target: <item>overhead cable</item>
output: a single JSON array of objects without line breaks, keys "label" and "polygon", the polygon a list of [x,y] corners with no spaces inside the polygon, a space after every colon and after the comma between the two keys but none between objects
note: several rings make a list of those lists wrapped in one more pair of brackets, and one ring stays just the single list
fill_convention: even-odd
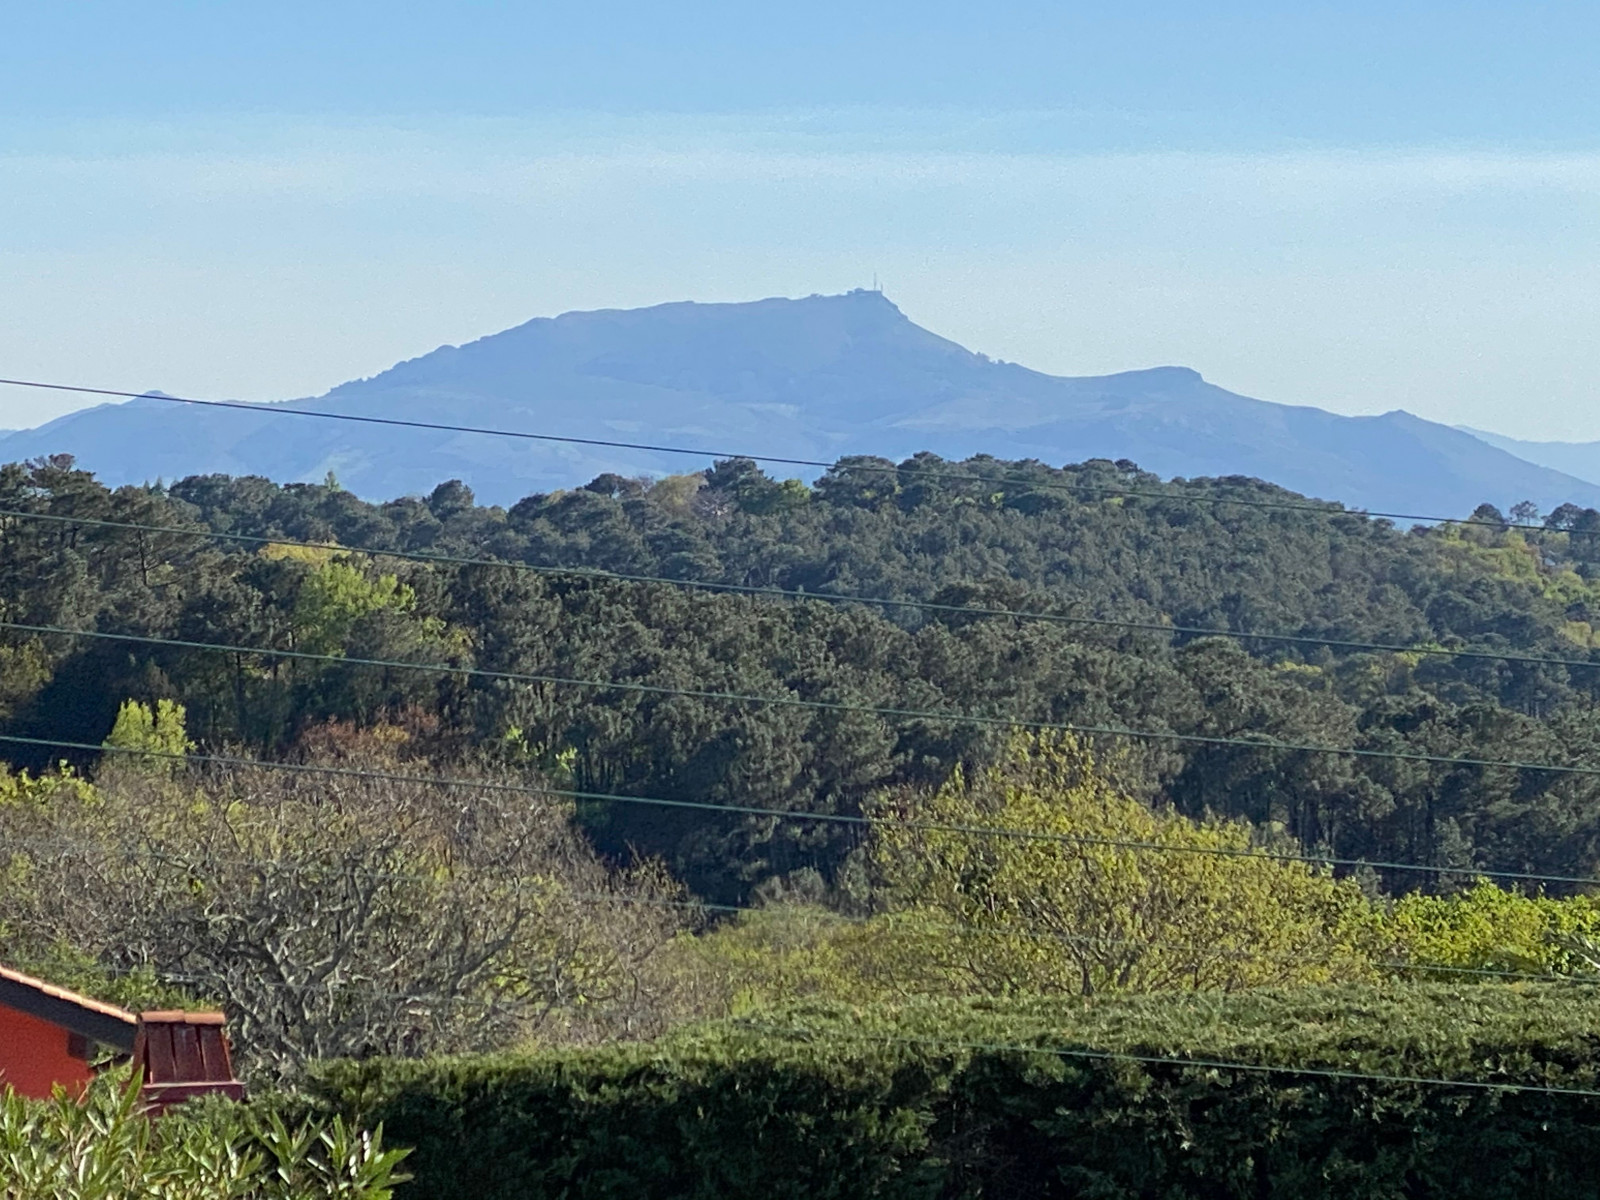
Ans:
[{"label": "overhead cable", "polygon": [[1528,762],[1514,758],[1465,758],[1440,754],[1417,754],[1408,750],[1378,750],[1349,746],[1321,746],[1315,742],[1287,742],[1269,738],[1227,738],[1221,734],[1181,733],[1165,730],[1134,730],[1122,725],[1085,725],[1073,722],[1046,722],[931,709],[909,709],[787,696],[773,696],[646,683],[457,666],[442,662],[412,662],[405,659],[359,658],[353,654],[322,654],[307,650],[276,650],[270,646],[243,646],[222,642],[191,642],[185,638],[155,637],[30,624],[22,621],[0,621],[0,628],[59,637],[75,637],[229,654],[258,654],[263,657],[389,670],[405,670],[516,683],[535,683],[657,696],[672,696],[733,704],[758,704],[833,712],[856,712],[873,717],[1051,733],[1075,733],[1096,738],[1129,738],[1135,741],[1168,741],[1201,746],[1231,746],[1254,750],[1284,750],[1293,754],[1329,754],[1335,757],[1376,758],[1438,765],[1600,776],[1600,767]]},{"label": "overhead cable", "polygon": [[1310,635],[1261,632],[992,607],[777,588],[619,572],[595,568],[539,565],[513,561],[292,539],[0,508],[0,518],[36,520],[66,525],[211,539],[264,547],[275,546],[331,553],[346,553],[439,565],[496,568],[544,576],[662,586],[799,602],[853,603],[890,609],[908,609],[977,617],[1013,619],[1194,637],[1220,637],[1243,641],[1265,641],[1350,651],[1477,659],[1571,668],[1600,668],[1600,660],[1568,658],[1473,648],[1455,648],[1361,641]]},{"label": "overhead cable", "polygon": [[1376,1082],[1469,1089],[1495,1092],[1558,1095],[1591,1098],[1600,1097],[1598,1089],[1556,1087],[1552,1085],[1378,1073],[1328,1067],[1297,1066],[1083,1048],[1072,1048],[1037,1044],[1001,1043],[931,1037],[907,1037],[888,1034],[854,1033],[834,1027],[772,1026],[752,1017],[736,1021],[752,1032],[796,1040],[824,1039],[832,1044],[842,1040],[910,1046],[934,1050],[957,1050],[972,1053],[1006,1053],[1043,1055],[1071,1059],[1179,1067],[1208,1071],[1236,1071],[1253,1074],[1272,1074],[1366,1082]]},{"label": "overhead cable", "polygon": [[590,679],[542,673],[501,671],[447,664],[368,658],[335,654],[105,632],[0,620],[0,627],[30,633],[235,654],[390,670],[401,670],[520,683],[532,683],[743,704],[798,708],[819,711],[854,713],[901,720],[1156,741],[1426,763],[1449,766],[1510,769],[1589,777],[1600,776],[1600,767],[1440,755],[1249,738],[1061,722],[806,699],[802,697],[762,695],[624,681]]},{"label": "overhead cable", "polygon": [[371,769],[253,759],[206,753],[181,753],[0,733],[0,742],[39,748],[203,764],[239,769],[258,769],[334,777],[375,779],[390,782],[532,796],[549,796],[587,803],[625,804],[868,828],[880,827],[1059,844],[1093,846],[1137,852],[1169,853],[1221,858],[1245,858],[1328,867],[1412,872],[1460,877],[1600,887],[1600,878],[1487,869],[1291,853],[1258,848],[1209,847],[927,820],[799,810],[694,800],[639,796],[443,776],[420,775]]},{"label": "overhead cable", "polygon": [[[998,939],[1021,938],[1029,941],[1095,948],[1107,947],[1164,950],[1186,955],[1205,954],[1240,963],[1259,962],[1306,966],[1308,956],[1149,939],[1071,934],[1024,925],[1014,927],[928,919],[922,914],[898,910],[866,918],[821,908],[824,918],[858,927],[877,921],[890,922],[909,917],[923,930]],[[659,907],[693,914],[710,913],[733,918],[773,912],[774,908],[761,904],[733,904],[656,896],[634,896],[623,893],[561,893],[558,898],[583,905]],[[1600,985],[1600,975],[1576,975],[1389,960],[1371,963],[1374,970],[1586,986]],[[195,868],[181,856],[162,854],[150,848],[57,837],[27,837],[6,843],[13,851],[39,850],[58,855],[68,851],[97,851],[114,856]],[[357,868],[340,863],[339,875],[356,874],[363,878],[436,885],[442,882],[438,874]],[[322,869],[319,864],[289,864],[282,860],[229,858],[224,865],[307,873]],[[526,878],[493,873],[490,877],[496,883],[519,882]],[[548,876],[533,876],[537,881],[549,883]],[[164,979],[179,980],[179,976],[163,973]]]},{"label": "overhead cable", "polygon": [[[414,429],[689,456],[699,459],[745,459],[753,462],[825,469],[837,468],[839,462],[594,438],[324,411],[232,401],[202,399],[0,377],[0,385],[165,402],[175,404]],[[1264,509],[1318,513],[1322,515],[1489,527],[1500,530],[1510,527],[1506,522],[1367,510],[1351,510],[1333,502],[1280,501],[1209,495],[1191,495],[1054,480],[994,479],[970,472],[854,461],[847,464],[847,470],[902,475],[920,479],[945,479],[969,483],[1018,485],[1037,490],[1053,490],[1150,499],[1168,502],[1225,504]]]}]

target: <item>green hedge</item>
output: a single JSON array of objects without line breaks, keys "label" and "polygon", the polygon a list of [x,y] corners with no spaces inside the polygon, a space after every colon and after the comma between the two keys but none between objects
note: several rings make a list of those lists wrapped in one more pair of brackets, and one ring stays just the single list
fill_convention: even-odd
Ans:
[{"label": "green hedge", "polygon": [[1044,1049],[1070,1049],[1576,1089],[1600,1089],[1600,992],[1586,987],[1433,986],[1076,1001],[914,1004],[885,1014],[816,1007],[695,1027],[650,1044],[450,1060],[330,1064],[319,1080],[324,1101],[368,1121],[382,1120],[395,1143],[413,1145],[411,1196],[442,1200],[714,1198],[1152,1197],[1544,1198],[1600,1196],[1600,1098],[1064,1056]]}]

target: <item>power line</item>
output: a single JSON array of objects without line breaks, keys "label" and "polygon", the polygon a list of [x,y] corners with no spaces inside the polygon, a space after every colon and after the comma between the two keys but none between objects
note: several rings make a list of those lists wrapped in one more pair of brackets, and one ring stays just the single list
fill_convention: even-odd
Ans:
[{"label": "power line", "polygon": [[1206,847],[936,821],[782,809],[706,801],[634,796],[531,785],[301,763],[277,762],[203,753],[179,753],[0,733],[0,742],[44,748],[216,765],[224,767],[281,771],[532,796],[552,796],[584,802],[628,804],[869,828],[882,827],[1053,843],[1225,858],[1249,858],[1326,867],[1417,872],[1451,876],[1552,884],[1600,885],[1599,878],[1310,855],[1251,848]]},{"label": "power line", "polygon": [[[1600,1096],[1600,1091],[1556,1088],[1542,1086],[1376,1074],[1319,1068],[1295,1068],[1232,1062],[1130,1054],[1103,1051],[1052,1049],[996,1044],[938,1042],[941,1046],[993,1051],[1044,1052],[1082,1058],[1107,1059],[1246,1071],[1284,1072],[1302,1075],[1525,1092],[1589,1096]],[[192,400],[178,397],[155,397],[180,403],[259,411],[283,412],[366,423],[391,425],[415,428],[523,438],[537,440],[702,456],[747,458],[758,461],[827,468],[836,465],[825,461],[723,453],[645,444],[458,426],[331,413],[316,413],[282,408],[270,409],[233,402]],[[1034,728],[1051,728],[1139,737],[1163,737],[1189,741],[1198,741],[1327,753],[1375,756],[1421,761],[1587,774],[1600,774],[1592,769],[1489,760],[1449,759],[1441,757],[1252,741],[1241,739],[1202,738],[1191,735],[1154,734],[1148,731],[1120,730],[1095,730],[1082,727],[1004,721],[1000,719],[963,716],[954,719],[975,720]],[[1148,497],[1165,500],[1179,499],[1238,504],[1253,507],[1336,513],[1342,511],[1316,505],[1242,500],[1219,497],[1173,497],[1167,494],[1039,481],[1030,486],[1055,488],[1061,490],[1087,490],[1104,494]],[[596,687],[626,687],[632,690],[669,691],[673,694],[760,703],[796,703],[790,698],[740,696],[727,693],[706,693],[672,689],[645,688],[641,685],[619,685],[612,683],[496,673],[498,677]],[[293,657],[320,657],[348,663],[407,669],[434,670],[480,675],[486,673],[424,664],[341,658],[337,656],[310,656],[288,652]],[[873,709],[816,702],[799,702],[811,707],[841,708],[850,707],[857,711],[940,720],[952,719],[949,714],[921,713],[905,710]],[[287,653],[256,648],[231,647],[163,640],[164,644],[187,646],[194,648],[256,654],[282,654]],[[676,802],[539,789],[547,794],[558,794],[581,798],[683,805]],[[135,396],[139,394],[10,380],[0,380],[9,384],[112,395]],[[1554,876],[1537,876],[1499,872],[1471,872],[1477,875],[1570,882],[1587,881]],[[1490,655],[1470,652],[1422,651],[1426,653],[1452,653],[1512,661],[1525,660],[1549,662],[1562,660],[1537,659],[1529,656]],[[1356,515],[1428,522],[1448,521],[1450,519],[1391,513],[1365,513]],[[1017,831],[948,827],[952,831],[1009,836],[1043,836]],[[992,482],[977,476],[923,470],[910,472],[925,477],[948,477],[980,482]],[[1287,641],[1312,641],[1324,645],[1342,645],[1328,640],[1269,635],[1240,635]],[[77,636],[116,636],[41,627],[38,631]],[[828,816],[838,820],[837,815],[785,813],[779,810],[768,810],[768,815],[792,818],[803,815],[809,817]],[[1146,627],[1118,621],[1121,627],[1152,628],[1169,632],[1190,632],[1152,623]],[[1360,648],[1410,652],[1418,652],[1407,647],[1360,644]],[[875,468],[870,464],[853,464],[853,469],[901,473],[898,467]],[[1452,869],[1400,864],[1361,864],[1438,871]],[[1300,861],[1332,863],[1338,860],[1314,859],[1304,856],[1269,855],[1273,858],[1293,858]],[[716,807],[728,811],[760,811],[740,806],[712,806],[700,804],[694,807]],[[1454,523],[1503,527],[1497,522],[1469,520]],[[936,1044],[927,1039],[888,1039],[917,1044]],[[256,767],[280,767],[297,765],[254,762],[249,764]],[[430,782],[455,783],[479,787],[485,784],[460,781],[435,780]],[[1155,849],[1191,849],[1149,844],[1140,848]],[[216,756],[195,756],[206,761],[230,762]],[[1106,839],[1070,839],[1077,841],[1089,840],[1102,844],[1118,844]],[[724,584],[726,590],[768,591],[764,589],[746,589]],[[1563,665],[1590,666],[1596,664],[1569,660]],[[369,777],[390,777],[386,773],[358,772]],[[9,741],[26,741],[42,745],[36,739],[4,738]],[[1038,619],[1047,615],[1006,613],[1011,616],[1030,616]],[[941,606],[971,613],[972,609],[962,606]],[[70,743],[53,743],[59,748],[74,748]],[[1083,623],[1111,624],[1087,618]],[[1197,633],[1216,634],[1214,630],[1196,630]],[[928,823],[896,822],[900,824],[920,824],[929,828]],[[301,767],[308,770],[327,770],[323,768]],[[245,765],[238,760],[232,760],[233,765]],[[159,641],[139,637],[138,641]],[[85,745],[76,748],[95,749]],[[1050,835],[1058,841],[1061,835]],[[343,775],[356,772],[340,771]],[[1134,843],[1123,843],[1131,848]],[[808,1031],[790,1031],[804,1034]]]},{"label": "power line", "polygon": [[[1577,986],[1593,986],[1600,981],[1586,977],[1399,963],[1380,963],[1375,968],[1381,971],[1409,971],[1488,977],[1503,980]],[[413,999],[434,1002],[473,1002],[471,997],[446,995],[421,989],[397,992],[377,989],[353,981],[348,983],[324,984],[284,985],[295,994],[318,993],[341,996],[354,994],[379,999]],[[139,973],[142,967],[147,968],[159,984],[212,986],[218,981],[212,977],[162,970],[147,962],[138,967],[115,968],[102,966],[97,969],[110,974],[130,975]],[[1261,956],[1242,951],[1228,956],[1242,960],[1291,963],[1297,961],[1284,956]],[[709,910],[725,909],[743,913],[761,912],[756,908],[741,908],[734,906],[705,905]],[[1160,942],[1130,943],[1160,948]],[[659,903],[654,901],[636,901],[642,904]],[[1130,992],[1118,994],[1152,994]]]},{"label": "power line", "polygon": [[983,1053],[1044,1054],[1063,1058],[1244,1072],[1256,1074],[1277,1074],[1356,1081],[1393,1083],[1503,1092],[1575,1096],[1589,1098],[1600,1097],[1600,1090],[1556,1087],[1546,1085],[1376,1073],[1324,1067],[1302,1067],[1117,1051],[933,1038],[902,1037],[885,1034],[853,1033],[841,1028],[774,1027],[745,1019],[736,1022],[753,1032],[797,1040],[823,1039],[831,1042],[841,1039]]},{"label": "power line", "polygon": [[[867,918],[819,908],[815,911],[829,920],[860,927],[876,920],[893,922],[897,918],[913,918],[924,928],[952,934],[967,934],[996,939],[1021,937],[1027,940],[1073,946],[1130,948],[1165,950],[1183,954],[1214,954],[1228,961],[1305,965],[1308,956],[1180,943],[1163,940],[1076,935],[1024,925],[1014,928],[980,925],[970,922],[928,921],[918,913],[898,910]],[[1588,986],[1600,984],[1600,977],[1389,960],[1370,963],[1374,971],[1455,975],[1480,978]],[[714,913],[726,916],[745,916],[782,910],[770,906],[727,904],[696,899],[678,900],[655,896],[633,896],[615,893],[564,893],[557,898],[581,904],[656,907],[680,910],[690,914]],[[25,838],[7,843],[12,849],[90,850],[160,862],[186,861],[177,856],[163,855],[148,849],[61,838]],[[387,881],[439,884],[439,876],[412,872],[393,872],[360,868],[355,873]],[[225,865],[295,870],[296,865],[282,860],[229,859]],[[337,868],[342,876],[352,870],[346,863]],[[509,877],[497,874],[490,877],[497,882],[507,882]],[[300,865],[300,873],[311,873],[317,868]],[[177,980],[177,975],[163,972],[163,978]]]},{"label": "power line", "polygon": [[[1473,1080],[1311,1066],[1300,1066],[1102,1049],[934,1037],[903,1036],[886,1033],[855,1033],[835,1027],[776,1026],[753,1018],[732,1018],[730,1023],[751,1033],[796,1042],[851,1040],[859,1043],[897,1045],[930,1050],[996,1054],[1042,1055],[1082,1061],[1119,1062],[1215,1071],[1233,1071],[1261,1075],[1277,1075],[1511,1093],[1571,1096],[1589,1098],[1600,1097],[1600,1090],[1507,1081]],[[366,983],[323,983],[289,986],[296,995],[324,994],[330,996],[361,995],[370,999],[458,1005],[486,1002],[463,992],[448,993],[426,988],[390,991]],[[164,972],[142,963],[161,981],[205,986],[215,982],[205,976]],[[140,968],[128,968],[114,973],[135,974]]]},{"label": "power line", "polygon": [[807,699],[796,696],[769,696],[664,685],[581,678],[541,673],[510,672],[462,666],[373,658],[85,630],[0,620],[0,627],[49,636],[62,636],[230,654],[238,654],[388,670],[403,670],[518,683],[532,683],[705,700],[714,702],[790,707],[817,711],[854,713],[901,720],[1121,738],[1413,762],[1462,767],[1511,769],[1587,777],[1600,776],[1600,768],[1502,759],[1486,759],[1234,737],[1063,722],[1049,722],[977,714],[901,708]]},{"label": "power line", "polygon": [[[1178,943],[1162,939],[1084,935],[1037,928],[1027,922],[1015,927],[927,919],[926,915],[901,909],[866,918],[824,909],[817,912],[829,921],[856,926],[909,919],[920,929],[1003,940],[1020,936],[1030,941],[1093,948],[1133,948],[1218,956],[1227,961],[1306,965],[1307,955]],[[693,915],[708,912],[740,917],[774,910],[762,905],[743,905],[612,892],[564,892],[557,888],[555,898],[581,905],[660,907]],[[1600,983],[1600,977],[1390,960],[1369,963],[1373,970],[1591,986]],[[195,869],[193,860],[181,854],[162,853],[153,848],[61,837],[30,836],[8,842],[9,848],[53,853],[95,851],[122,859],[133,858]],[[332,869],[341,879],[352,873],[368,879],[436,885],[442,882],[437,874],[389,871],[340,862]],[[230,856],[220,866],[258,868],[293,874],[316,874],[327,865]],[[549,876],[510,876],[493,871],[485,876],[496,883],[533,881],[549,885]],[[162,979],[180,981],[180,976],[162,971]]]},{"label": "power line", "polygon": [[[464,433],[545,442],[683,455],[703,459],[744,459],[755,462],[826,469],[839,465],[830,461],[601,439],[322,411],[231,401],[212,400],[16,379],[0,378],[3,385],[85,394],[160,401],[185,405],[286,415],[441,432]],[[1048,480],[992,479],[973,473],[852,461],[847,470],[911,476],[926,479],[943,478],[972,483],[1003,484],[1008,482],[1032,488],[1181,502],[1225,504],[1255,508],[1435,524],[1474,525],[1504,530],[1508,523],[1402,513],[1346,509],[1331,502],[1295,502],[1216,496],[1175,495],[1165,492]]]},{"label": "power line", "polygon": [[[1512,1093],[1571,1096],[1589,1098],[1600,1097],[1600,1090],[1558,1087],[1550,1085],[1360,1071],[1331,1067],[1297,1066],[1074,1047],[851,1032],[834,1027],[775,1026],[752,1018],[731,1018],[731,1023],[757,1035],[801,1042],[847,1040],[870,1044],[890,1044],[930,1050],[998,1054],[1041,1055],[1084,1061],[1117,1062],[1263,1075],[1278,1075]],[[486,1002],[463,992],[450,993],[424,988],[394,991],[353,983],[326,985],[322,983],[290,987],[294,994],[358,995],[377,1000],[463,1005]],[[207,986],[215,981],[204,976],[151,970],[161,982]],[[136,974],[139,968],[130,968],[117,973]]]},{"label": "power line", "polygon": [[1196,637],[1222,637],[1243,641],[1267,641],[1361,652],[1410,654],[1592,669],[1600,666],[1600,661],[1477,649],[1422,646],[1170,624],[1157,621],[1138,621],[906,599],[882,598],[830,592],[816,592],[618,572],[594,568],[538,565],[511,561],[309,541],[141,523],[59,515],[0,508],[0,518],[32,519],[69,525],[222,540],[251,545],[274,546],[391,558],[433,564],[506,569],[545,576],[664,586],[792,601],[820,601],[833,604],[857,603],[871,606],[1098,627]]}]

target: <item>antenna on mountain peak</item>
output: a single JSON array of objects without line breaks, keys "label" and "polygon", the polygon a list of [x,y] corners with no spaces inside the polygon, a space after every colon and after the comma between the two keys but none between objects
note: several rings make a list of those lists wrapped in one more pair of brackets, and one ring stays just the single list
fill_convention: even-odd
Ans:
[{"label": "antenna on mountain peak", "polygon": [[871,291],[881,294],[882,290],[878,275],[874,271]]}]

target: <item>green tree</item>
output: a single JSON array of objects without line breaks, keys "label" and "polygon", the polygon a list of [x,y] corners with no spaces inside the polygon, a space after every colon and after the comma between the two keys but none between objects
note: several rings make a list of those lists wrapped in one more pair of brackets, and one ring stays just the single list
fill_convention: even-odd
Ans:
[{"label": "green tree", "polygon": [[[1017,737],[999,764],[954,778],[932,794],[888,796],[878,802],[870,857],[893,910],[932,918],[948,927],[938,951],[948,969],[975,990],[1002,993],[1102,992],[1107,990],[1222,989],[1367,977],[1374,913],[1357,886],[1306,864],[1275,859],[1254,845],[1246,825],[1155,811],[1121,791],[1086,744],[1069,737]],[[1026,837],[973,833],[979,828],[1043,834]]]},{"label": "green tree", "polygon": [[[776,483],[746,461],[650,485],[612,477],[498,510],[448,482],[429,495],[375,504],[327,486],[201,475],[163,487],[108,489],[64,456],[1,468],[0,523],[0,617],[17,624],[344,655],[337,665],[199,648],[0,630],[0,723],[7,734],[98,743],[125,696],[169,696],[185,705],[194,739],[277,753],[323,717],[369,723],[408,710],[435,724],[440,747],[496,742],[514,725],[544,754],[572,751],[575,782],[669,797],[854,814],[880,789],[933,783],[994,761],[1004,739],[958,721],[794,712],[766,706],[485,681],[355,665],[351,658],[406,660],[1009,718],[1435,755],[1573,763],[1597,762],[1600,645],[1599,514],[1565,506],[1539,526],[1397,529],[1248,479],[1168,481],[1104,459],[1063,467],[978,457],[956,464],[923,454],[904,460],[844,459],[812,488]],[[1243,819],[1337,856],[1588,876],[1600,861],[1600,781],[1576,776],[1151,739],[1120,770],[1137,798]],[[660,852],[704,895],[741,900],[767,879],[815,868],[832,879],[854,844],[844,831],[701,813],[629,817],[587,806],[583,814],[609,853]],[[548,576],[538,589],[504,584],[512,572],[281,549],[186,534],[187,529],[572,568],[600,568],[710,582],[1047,613],[1054,623],[903,606],[842,608]],[[1481,657],[1356,650],[1347,640],[1491,652]],[[1308,641],[1195,639],[1192,631],[1271,631]],[[54,750],[6,745],[16,767],[47,768]],[[1144,622],[1142,630],[1062,623],[1076,617]]]},{"label": "green tree", "polygon": [[103,744],[109,749],[120,752],[115,758],[139,763],[143,768],[171,772],[194,746],[186,734],[186,706],[169,699],[158,699],[153,706],[130,698],[121,705],[114,726]]},{"label": "green tree", "polygon": [[353,627],[364,616],[386,610],[404,612],[411,609],[415,594],[392,574],[372,574],[336,558],[320,564],[305,577],[296,596],[293,619],[297,648],[311,653],[342,654]]}]

